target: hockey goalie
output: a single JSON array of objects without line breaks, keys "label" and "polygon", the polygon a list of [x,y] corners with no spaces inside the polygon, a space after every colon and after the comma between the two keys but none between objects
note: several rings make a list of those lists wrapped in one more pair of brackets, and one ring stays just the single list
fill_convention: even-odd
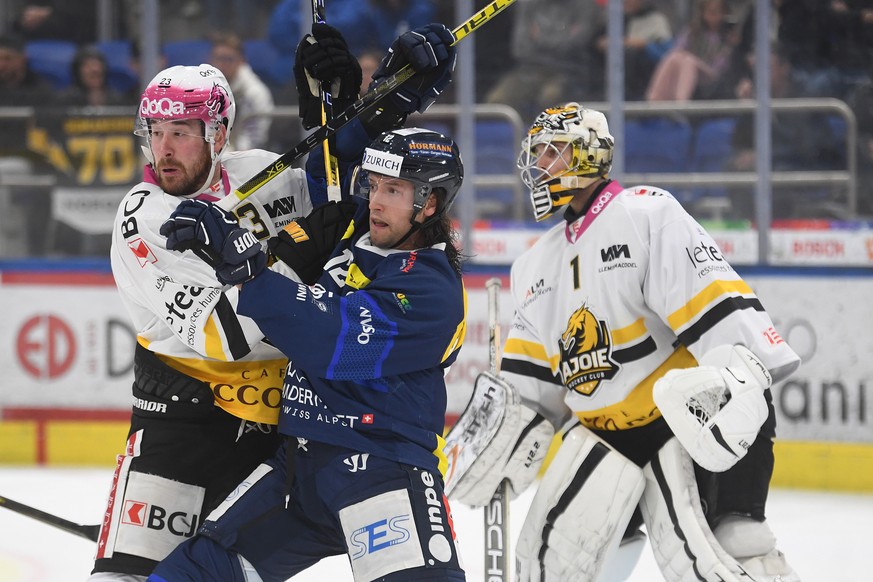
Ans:
[{"label": "hockey goalie", "polygon": [[541,112],[523,141],[519,164],[538,221],[562,210],[561,219],[512,264],[511,289],[515,311],[505,344],[501,375],[480,374],[469,405],[447,437],[447,489],[450,498],[473,506],[485,505],[504,479],[515,497],[535,482],[554,434],[561,443],[538,485],[516,546],[517,581],[620,581],[628,578],[647,540],[667,582],[798,582],[766,519],[765,506],[774,460],[775,420],[770,387],[796,370],[801,360],[778,333],[756,294],[723,257],[715,241],[666,190],[648,186],[626,188],[609,178],[614,142],[603,114],[573,102]]}]

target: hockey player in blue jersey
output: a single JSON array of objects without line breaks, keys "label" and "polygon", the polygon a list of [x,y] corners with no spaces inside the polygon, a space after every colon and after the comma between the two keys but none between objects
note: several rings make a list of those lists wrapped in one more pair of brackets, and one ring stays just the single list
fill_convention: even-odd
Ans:
[{"label": "hockey player in blue jersey", "polygon": [[[283,387],[279,431],[288,438],[278,454],[253,472],[206,521],[194,538],[181,545],[157,567],[149,581],[208,580],[285,580],[327,556],[347,553],[356,580],[464,580],[442,476],[447,461],[442,453],[446,392],[444,375],[464,340],[465,298],[454,231],[446,214],[461,186],[463,170],[458,148],[451,139],[432,131],[413,128],[385,132],[366,149],[358,178],[355,214],[348,227],[340,226],[341,240],[329,255],[315,285],[299,284],[268,269],[240,275],[239,312],[253,319],[272,343],[291,358]],[[194,216],[178,210],[168,245],[184,247],[196,238],[197,227],[186,229],[179,217],[223,231],[209,242],[217,253],[246,238],[237,227],[224,225],[211,209]],[[291,267],[310,264],[324,238],[303,218],[285,228],[290,235],[278,253]],[[249,252],[239,245],[239,263],[253,264]]]}]

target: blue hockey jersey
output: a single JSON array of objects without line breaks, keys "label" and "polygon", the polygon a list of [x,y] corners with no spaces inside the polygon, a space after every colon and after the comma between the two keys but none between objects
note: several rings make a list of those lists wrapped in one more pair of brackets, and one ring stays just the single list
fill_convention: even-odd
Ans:
[{"label": "blue hockey jersey", "polygon": [[368,210],[365,202],[359,206],[352,226],[329,260],[319,281],[310,288],[267,270],[241,288],[238,312],[253,319],[271,342],[290,358],[283,388],[279,428],[282,434],[337,445],[443,473],[446,461],[442,452],[446,402],[445,372],[454,361],[465,337],[466,297],[461,278],[452,268],[441,244],[413,251],[387,250],[371,246],[366,230]]}]

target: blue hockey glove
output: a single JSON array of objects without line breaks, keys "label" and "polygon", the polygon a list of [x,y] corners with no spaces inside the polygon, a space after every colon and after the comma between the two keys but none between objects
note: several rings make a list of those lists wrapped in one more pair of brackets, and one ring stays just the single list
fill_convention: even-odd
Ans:
[{"label": "blue hockey glove", "polygon": [[373,89],[408,63],[417,73],[383,100],[373,113],[364,121],[384,132],[402,125],[407,115],[414,112],[424,112],[438,97],[451,81],[456,61],[456,50],[452,45],[455,39],[451,31],[442,24],[432,23],[403,34],[396,39],[374,74],[369,90]]},{"label": "blue hockey glove", "polygon": [[362,80],[362,71],[357,59],[352,55],[344,38],[337,29],[323,23],[315,23],[312,27],[312,33],[305,36],[298,45],[295,57],[294,72],[299,101],[299,112],[305,130],[321,125],[321,101],[319,89],[322,82],[330,83],[330,89],[334,110],[339,113],[352,104],[358,97]]},{"label": "blue hockey glove", "polygon": [[185,200],[175,209],[170,218],[161,226],[160,233],[167,238],[167,249],[178,251],[191,250],[216,270],[216,278],[223,284],[234,285],[249,280],[265,268],[268,259],[260,244],[251,232],[240,226],[234,216],[211,203],[198,200]]}]

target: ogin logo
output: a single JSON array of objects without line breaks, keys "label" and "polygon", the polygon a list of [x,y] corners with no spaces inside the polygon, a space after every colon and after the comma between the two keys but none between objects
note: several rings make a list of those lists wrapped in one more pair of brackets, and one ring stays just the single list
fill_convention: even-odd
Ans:
[{"label": "ogin logo", "polygon": [[371,323],[372,321],[372,317],[369,310],[363,307],[359,307],[362,332],[356,337],[359,344],[364,345],[368,344],[370,340],[370,336],[375,332],[375,329]]}]

